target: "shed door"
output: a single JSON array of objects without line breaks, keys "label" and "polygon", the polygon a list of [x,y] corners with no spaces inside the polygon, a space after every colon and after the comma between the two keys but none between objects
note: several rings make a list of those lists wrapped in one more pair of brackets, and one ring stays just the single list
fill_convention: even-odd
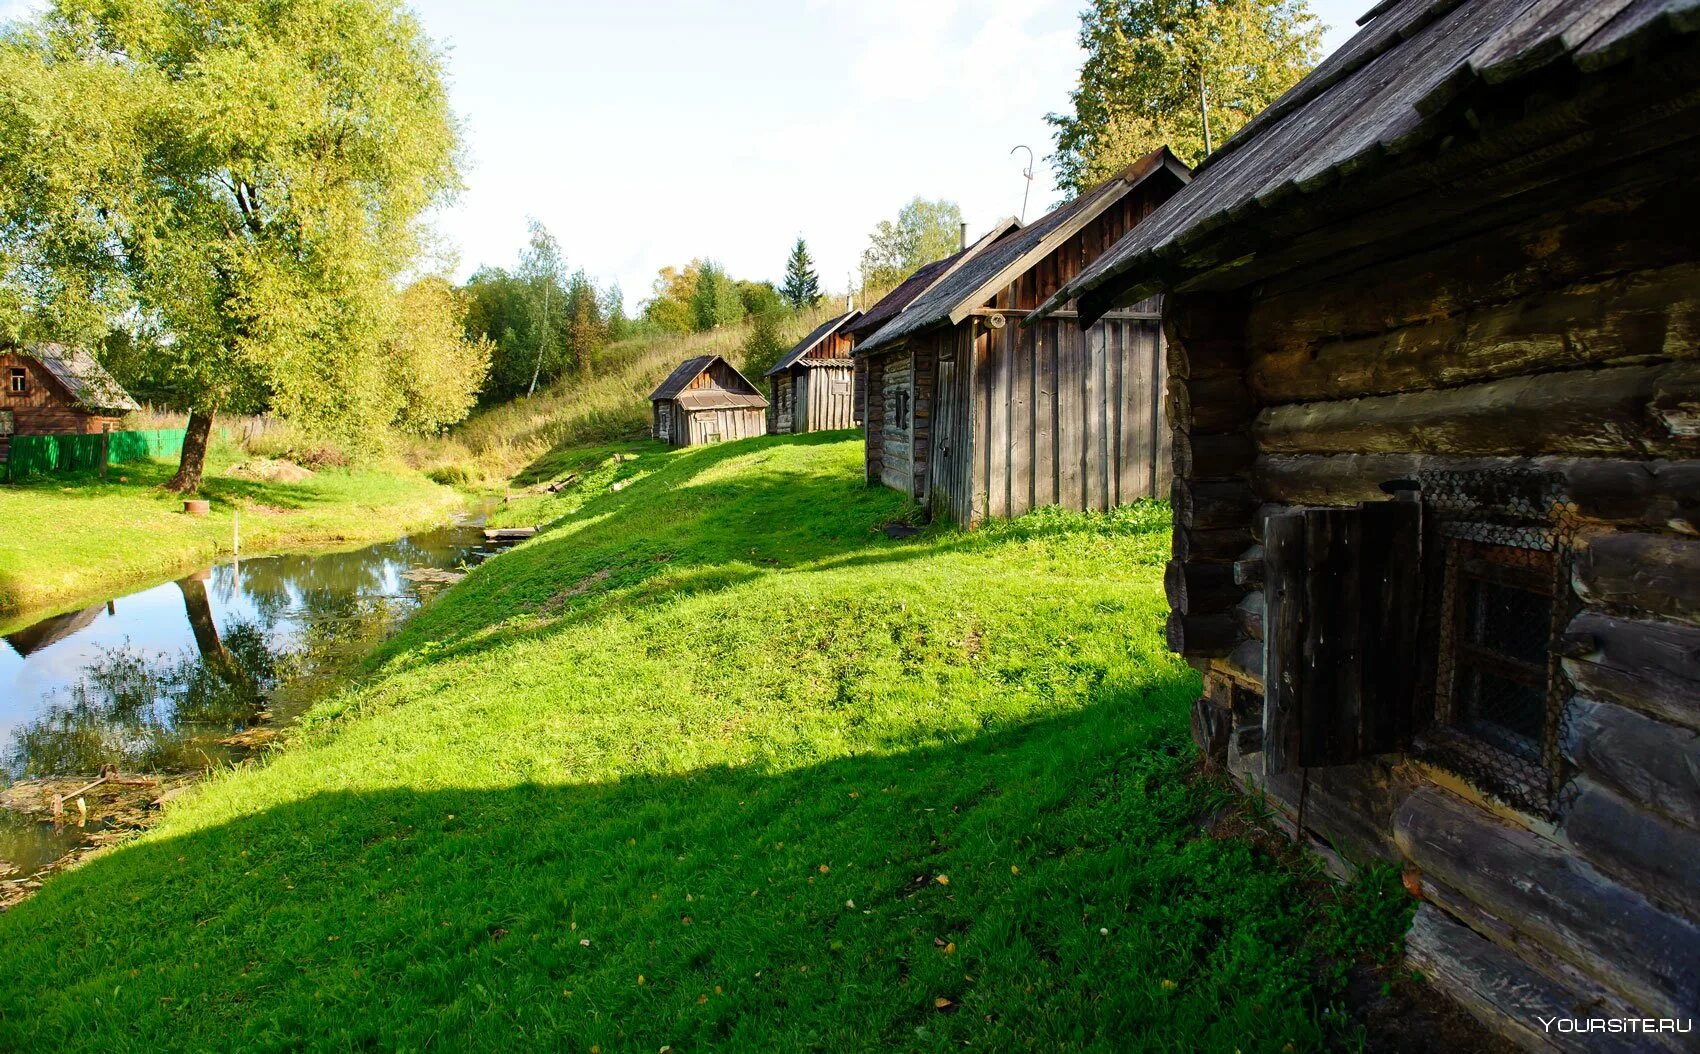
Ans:
[{"label": "shed door", "polygon": [[658,415],[657,438],[663,441],[670,441],[671,433],[671,403],[661,401],[658,405]]},{"label": "shed door", "polygon": [[1340,765],[1402,748],[1411,737],[1418,696],[1418,642],[1421,613],[1421,503],[1401,500],[1361,504],[1351,509],[1307,509],[1269,518],[1265,532],[1265,678],[1264,737],[1266,770],[1274,775],[1298,767]]}]

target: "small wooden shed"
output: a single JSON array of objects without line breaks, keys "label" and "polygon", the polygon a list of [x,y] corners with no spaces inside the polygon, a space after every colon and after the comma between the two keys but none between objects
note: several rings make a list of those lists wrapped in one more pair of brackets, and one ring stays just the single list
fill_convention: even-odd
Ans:
[{"label": "small wooden shed", "polygon": [[[1416,966],[1490,1026],[1532,1049],[1694,1049],[1669,1023],[1700,1017],[1700,399],[1700,18],[1678,0],[1386,0],[1348,43],[1217,152],[1189,186],[1054,297],[1048,309],[1076,298],[1083,323],[1166,292],[1170,420],[1175,430],[1169,642],[1205,675],[1193,731],[1208,756],[1262,796],[1336,865],[1380,858],[1398,865],[1421,904],[1406,949]],[[1542,1027],[1543,1022],[1654,1022],[1630,1032]]]},{"label": "small wooden shed", "polygon": [[122,416],[140,407],[87,350],[58,344],[39,344],[26,347],[16,346],[0,348],[0,455],[0,464],[6,460],[13,435],[64,435],[95,434],[116,429]]},{"label": "small wooden shed", "polygon": [[853,309],[816,327],[785,355],[765,374],[771,384],[771,413],[774,431],[779,434],[798,434],[806,432],[854,428],[860,423],[860,402],[856,397],[849,328],[862,314]]},{"label": "small wooden shed", "polygon": [[866,442],[867,477],[908,493],[932,512],[966,526],[1048,505],[1101,510],[1166,491],[1166,430],[1158,427],[1163,368],[1158,299],[1106,313],[1084,332],[1071,318],[1051,317],[1028,325],[1027,314],[1189,181],[1189,171],[1162,148],[1028,226],[1000,225],[1004,231],[959,254],[855,350],[866,366],[869,397]]},{"label": "small wooden shed", "polygon": [[653,437],[680,447],[767,435],[767,402],[755,385],[720,355],[696,356],[681,363],[651,394]]}]

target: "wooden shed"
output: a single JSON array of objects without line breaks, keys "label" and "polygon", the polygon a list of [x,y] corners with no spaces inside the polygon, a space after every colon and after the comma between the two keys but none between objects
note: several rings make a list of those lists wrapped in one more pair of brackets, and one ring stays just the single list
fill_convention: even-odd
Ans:
[{"label": "wooden shed", "polygon": [[[1414,964],[1487,1024],[1533,1049],[1694,1049],[1669,1023],[1700,1017],[1700,317],[1700,18],[1677,0],[1386,0],[1353,39],[1210,158],[1193,182],[1051,300],[1079,303],[1082,323],[1165,292],[1175,481],[1170,644],[1204,673],[1193,729],[1206,754],[1262,795],[1335,864],[1380,858],[1398,864],[1421,903],[1406,948]],[[1664,1021],[1664,1033],[1549,1030],[1541,1020]]]},{"label": "wooden shed", "polygon": [[690,446],[765,435],[767,431],[767,402],[753,383],[720,355],[696,356],[681,363],[652,393],[652,436],[675,446]]},{"label": "wooden shed", "polygon": [[849,328],[862,314],[852,309],[818,326],[784,355],[766,375],[771,384],[771,411],[774,433],[797,434],[806,432],[854,428],[860,424],[860,402],[856,397]]},{"label": "wooden shed", "polygon": [[855,349],[867,371],[870,410],[866,438],[867,476],[911,495],[933,513],[967,526],[1049,505],[1100,510],[1166,492],[1166,430],[1159,428],[1163,365],[1157,298],[1104,314],[1087,330],[1058,315],[1027,325],[1025,316],[1186,183],[1190,173],[1162,148],[1033,223],[981,241],[949,263],[897,313]]},{"label": "wooden shed", "polygon": [[87,350],[56,344],[42,344],[25,347],[0,347],[0,441],[0,464],[6,460],[13,435],[62,435],[95,434],[116,429],[122,415],[140,408],[131,396],[107,373]]}]

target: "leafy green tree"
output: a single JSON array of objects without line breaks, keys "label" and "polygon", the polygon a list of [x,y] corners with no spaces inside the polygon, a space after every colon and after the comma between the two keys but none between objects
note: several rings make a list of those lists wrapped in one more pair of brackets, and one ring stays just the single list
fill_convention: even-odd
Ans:
[{"label": "leafy green tree", "polygon": [[693,328],[700,332],[739,322],[744,318],[745,310],[737,283],[728,276],[721,265],[713,261],[703,261],[699,267],[695,289],[691,298]]},{"label": "leafy green tree", "polygon": [[534,394],[550,351],[560,349],[568,352],[551,364],[551,376],[558,376],[572,355],[556,335],[566,333],[561,321],[566,305],[561,293],[564,270],[564,260],[557,241],[541,222],[533,219],[528,221],[530,236],[527,248],[522,252],[518,274],[530,293],[530,306],[536,320],[533,329],[536,349],[531,377],[526,390],[527,396]]},{"label": "leafy green tree", "polygon": [[1086,55],[1077,88],[1070,94],[1074,112],[1046,117],[1055,130],[1057,151],[1051,157],[1060,185],[1078,194],[1156,148],[1167,144],[1181,160],[1194,165],[1305,75],[1320,57],[1321,26],[1304,0],[1093,0],[1083,13],[1080,41]]},{"label": "leafy green tree", "polygon": [[653,327],[666,332],[688,333],[695,327],[693,304],[702,265],[702,260],[694,260],[682,270],[668,266],[661,269],[652,286],[652,296],[644,305],[643,313],[645,321]]},{"label": "leafy green tree", "polygon": [[861,258],[861,275],[864,286],[892,286],[922,266],[950,255],[960,248],[962,215],[956,203],[942,200],[932,201],[916,197],[900,210],[895,220],[881,221],[870,236],[870,241]]},{"label": "leafy green tree", "polygon": [[795,311],[815,306],[821,299],[818,274],[804,239],[799,236],[788,258],[783,281],[779,289],[779,294]]},{"label": "leafy green tree", "polygon": [[782,313],[774,311],[755,315],[742,350],[742,370],[751,377],[759,377],[772,367],[789,347],[783,342],[780,332]]},{"label": "leafy green tree", "polygon": [[567,344],[574,369],[583,377],[593,376],[596,360],[608,341],[607,325],[598,291],[582,268],[573,274],[568,284],[565,306],[565,325],[567,329]]},{"label": "leafy green tree", "polygon": [[169,335],[156,349],[177,403],[190,411],[189,433],[173,489],[197,489],[215,413],[266,406],[353,445],[370,444],[408,408],[391,363],[399,279],[421,255],[423,215],[457,188],[458,129],[447,102],[441,56],[408,10],[395,0],[217,0],[54,0],[45,12],[0,34],[0,284],[5,329],[88,336],[133,311]]},{"label": "leafy green tree", "polygon": [[736,285],[746,317],[759,315],[783,310],[786,305],[780,294],[771,282],[759,281],[737,280]]},{"label": "leafy green tree", "polygon": [[465,418],[476,402],[478,386],[464,384],[464,377],[484,378],[489,369],[493,345],[486,339],[469,339],[465,332],[466,298],[443,277],[430,276],[408,285],[393,302],[396,317],[390,331],[387,361],[393,373],[393,383],[406,400],[395,422],[398,427],[419,434],[430,434]]}]

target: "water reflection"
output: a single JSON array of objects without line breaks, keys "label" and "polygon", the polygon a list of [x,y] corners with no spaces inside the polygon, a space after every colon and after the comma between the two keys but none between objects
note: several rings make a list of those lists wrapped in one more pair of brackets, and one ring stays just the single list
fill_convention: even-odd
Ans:
[{"label": "water reflection", "polygon": [[8,635],[0,649],[0,783],[24,778],[92,773],[111,763],[126,771],[174,771],[207,767],[241,747],[219,742],[263,722],[269,726],[289,720],[346,672],[351,662],[388,634],[438,586],[410,581],[404,573],[417,568],[451,569],[474,564],[493,551],[470,523],[348,553],[268,557],[227,564],[98,606],[58,615]]}]

